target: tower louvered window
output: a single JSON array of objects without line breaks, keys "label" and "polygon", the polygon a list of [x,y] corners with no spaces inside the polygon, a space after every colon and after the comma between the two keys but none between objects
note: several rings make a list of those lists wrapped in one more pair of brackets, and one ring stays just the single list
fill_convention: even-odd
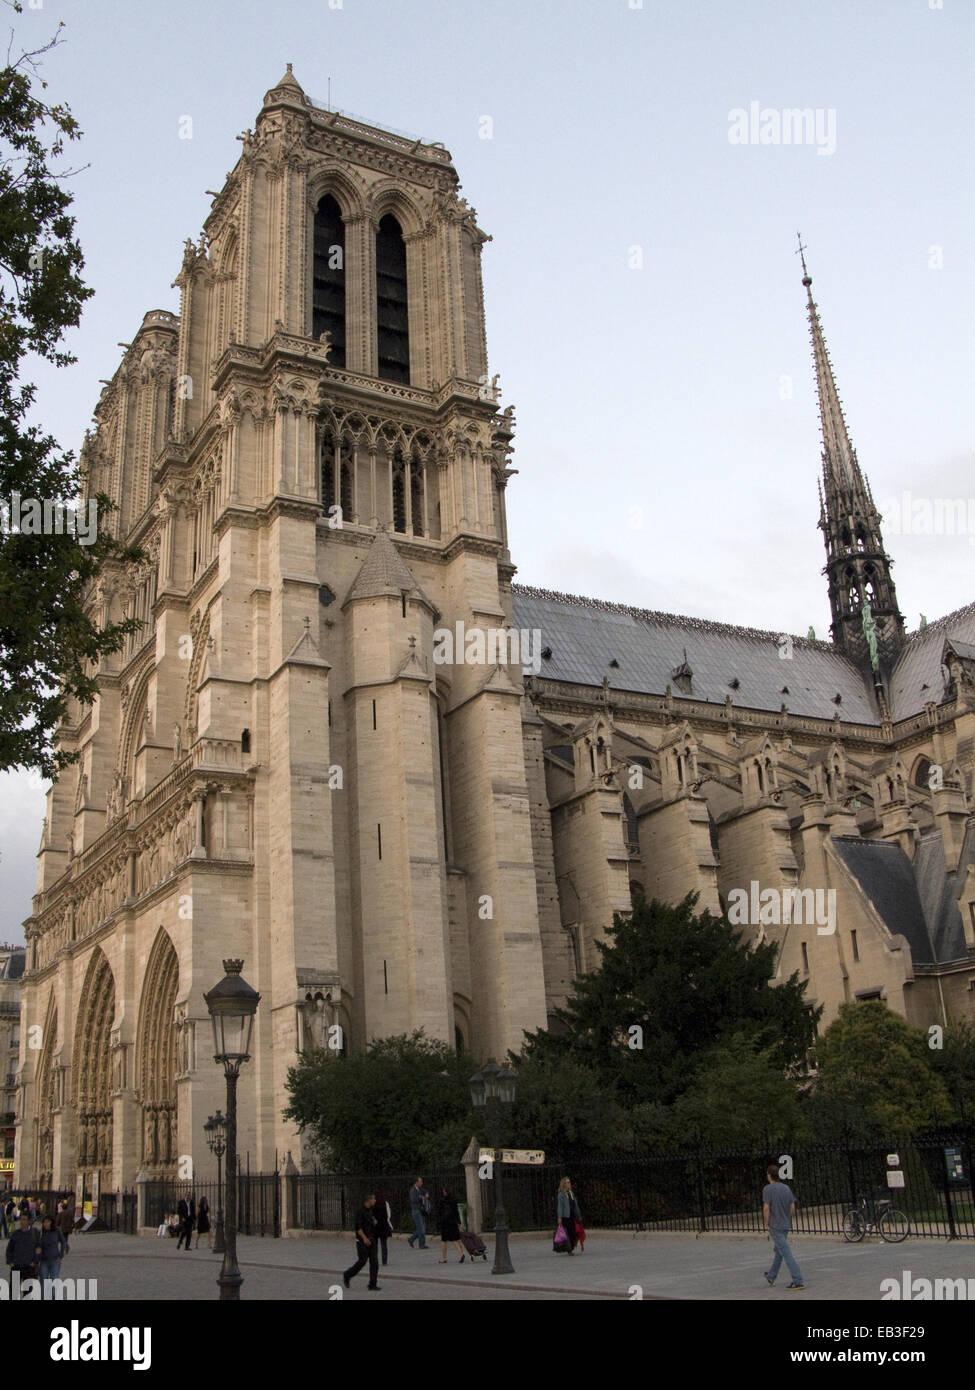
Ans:
[{"label": "tower louvered window", "polygon": [[405,383],[409,383],[409,345],[407,293],[406,248],[399,222],[391,214],[381,219],[376,241],[378,366],[379,378]]},{"label": "tower louvered window", "polygon": [[331,349],[328,360],[332,367],[345,368],[345,243],[344,224],[339,206],[333,197],[327,195],[319,202],[315,217],[313,271],[313,336],[317,341],[323,333],[328,332]]}]

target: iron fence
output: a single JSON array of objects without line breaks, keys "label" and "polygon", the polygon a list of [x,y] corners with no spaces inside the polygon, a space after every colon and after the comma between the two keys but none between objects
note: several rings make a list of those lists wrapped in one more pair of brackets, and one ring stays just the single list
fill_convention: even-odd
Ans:
[{"label": "iron fence", "polygon": [[[787,1180],[796,1198],[796,1231],[841,1236],[844,1216],[860,1197],[887,1197],[910,1218],[912,1234],[931,1237],[975,1238],[975,1210],[972,1185],[973,1133],[966,1132],[870,1144],[847,1143],[773,1146],[771,1150],[710,1151],[705,1149],[671,1154],[642,1153],[628,1157],[577,1156],[563,1163],[538,1166],[504,1166],[503,1189],[508,1226],[513,1230],[547,1229],[556,1225],[556,1193],[561,1176],[571,1175],[586,1227],[640,1231],[713,1231],[750,1232],[763,1230],[761,1195],[767,1162],[788,1153],[792,1171]],[[495,1182],[482,1179],[481,1188],[485,1229],[494,1229]],[[887,1171],[902,1172],[905,1186],[888,1190]],[[887,1164],[890,1154],[897,1154],[897,1166]]]},{"label": "iron fence", "polygon": [[[239,1171],[237,1180],[238,1234],[280,1237],[281,1220],[280,1173],[254,1174]],[[159,1228],[176,1211],[180,1200],[192,1198],[197,1207],[202,1197],[207,1197],[211,1226],[215,1230],[218,1210],[225,1209],[225,1180],[222,1193],[216,1180],[203,1181],[156,1179],[145,1182],[144,1225]]]},{"label": "iron fence", "polygon": [[[394,1230],[406,1233],[414,1229],[409,1193],[417,1174],[338,1174],[317,1172],[313,1174],[293,1175],[286,1178],[289,1226],[298,1229],[333,1231],[350,1231],[365,1196],[378,1191],[389,1204],[392,1214],[391,1224]],[[432,1211],[427,1220],[428,1231],[432,1230],[436,1219],[437,1201],[445,1186],[460,1203],[466,1199],[465,1170],[460,1165],[451,1169],[426,1170],[423,1183],[430,1195]]]}]

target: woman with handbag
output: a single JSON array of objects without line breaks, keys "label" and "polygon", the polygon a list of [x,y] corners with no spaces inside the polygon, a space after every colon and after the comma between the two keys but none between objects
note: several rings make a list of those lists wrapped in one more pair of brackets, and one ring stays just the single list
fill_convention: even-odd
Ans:
[{"label": "woman with handbag", "polygon": [[576,1223],[581,1221],[581,1212],[571,1185],[570,1177],[564,1177],[559,1184],[557,1203],[557,1212],[558,1222],[565,1234],[565,1242],[560,1242],[556,1237],[556,1249],[564,1249],[569,1255],[573,1254],[577,1240]]}]

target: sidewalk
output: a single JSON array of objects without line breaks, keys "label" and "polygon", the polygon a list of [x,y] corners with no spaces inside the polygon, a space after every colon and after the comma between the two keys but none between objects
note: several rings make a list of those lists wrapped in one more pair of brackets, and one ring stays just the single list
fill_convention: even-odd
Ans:
[{"label": "sidewalk", "polygon": [[[871,1239],[853,1246],[829,1237],[797,1237],[792,1243],[807,1286],[802,1292],[787,1291],[788,1275],[784,1269],[771,1290],[762,1277],[771,1257],[771,1247],[764,1238],[678,1234],[633,1235],[589,1233],[584,1254],[554,1255],[547,1236],[513,1235],[510,1240],[513,1275],[492,1276],[493,1238],[487,1233],[488,1261],[459,1264],[451,1246],[447,1265],[439,1265],[440,1243],[431,1241],[426,1251],[412,1250],[401,1235],[390,1240],[388,1268],[380,1270],[381,1294],[366,1293],[367,1270],[356,1277],[348,1294],[342,1288],[341,1271],[353,1261],[353,1243],[349,1236],[321,1235],[299,1239],[239,1238],[238,1257],[244,1278],[242,1299],[304,1301],[343,1298],[446,1300],[654,1299],[743,1301],[846,1300],[881,1301],[881,1280],[894,1277],[900,1286],[905,1269],[914,1277],[975,1279],[975,1242],[911,1240],[895,1247]],[[214,1300],[221,1258],[204,1250],[176,1251],[175,1241],[99,1234],[74,1237],[61,1277],[98,1279],[98,1300]]]}]

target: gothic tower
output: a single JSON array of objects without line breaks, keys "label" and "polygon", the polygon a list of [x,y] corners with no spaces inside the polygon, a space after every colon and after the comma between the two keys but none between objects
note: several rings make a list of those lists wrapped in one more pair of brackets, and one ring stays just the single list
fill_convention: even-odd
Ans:
[{"label": "gothic tower", "polygon": [[892,561],[885,552],[880,527],[881,518],[874,504],[870,487],[860,468],[846,425],[803,253],[802,262],[820,410],[823,444],[819,526],[824,534],[828,558],[824,572],[827,576],[832,619],[831,630],[834,645],[852,660],[870,677],[881,705],[886,701],[885,687],[897,655],[905,640],[903,617],[899,611],[891,570]]},{"label": "gothic tower", "polygon": [[[204,995],[223,975],[222,959],[243,957],[245,979],[261,993],[250,1064],[241,1077],[240,1145],[265,1172],[289,1149],[309,1159],[284,1111],[289,1068],[309,1049],[361,1050],[373,1039],[413,1032],[499,1058],[546,1022],[546,986],[522,720],[522,665],[514,642],[505,503],[514,420],[488,376],[480,255],[485,240],[446,151],[315,106],[289,68],[265,100],[196,242],[187,242],[179,271],[180,313],[149,312],[101,397],[83,453],[90,479],[118,505],[110,523],[146,556],[138,570],[107,569],[91,601],[111,618],[129,614],[141,624],[120,653],[103,658],[93,707],[72,709],[59,737],[79,758],[50,792],[28,940],[27,1017],[46,1045],[22,1070],[20,1111],[44,1118],[17,1150],[25,1183],[42,1173],[67,1186],[127,1187],[137,1174],[171,1179],[185,1156],[208,1163],[201,1122],[221,1104],[219,1074],[209,1055]],[[486,631],[496,639],[447,650],[437,634]]]}]

